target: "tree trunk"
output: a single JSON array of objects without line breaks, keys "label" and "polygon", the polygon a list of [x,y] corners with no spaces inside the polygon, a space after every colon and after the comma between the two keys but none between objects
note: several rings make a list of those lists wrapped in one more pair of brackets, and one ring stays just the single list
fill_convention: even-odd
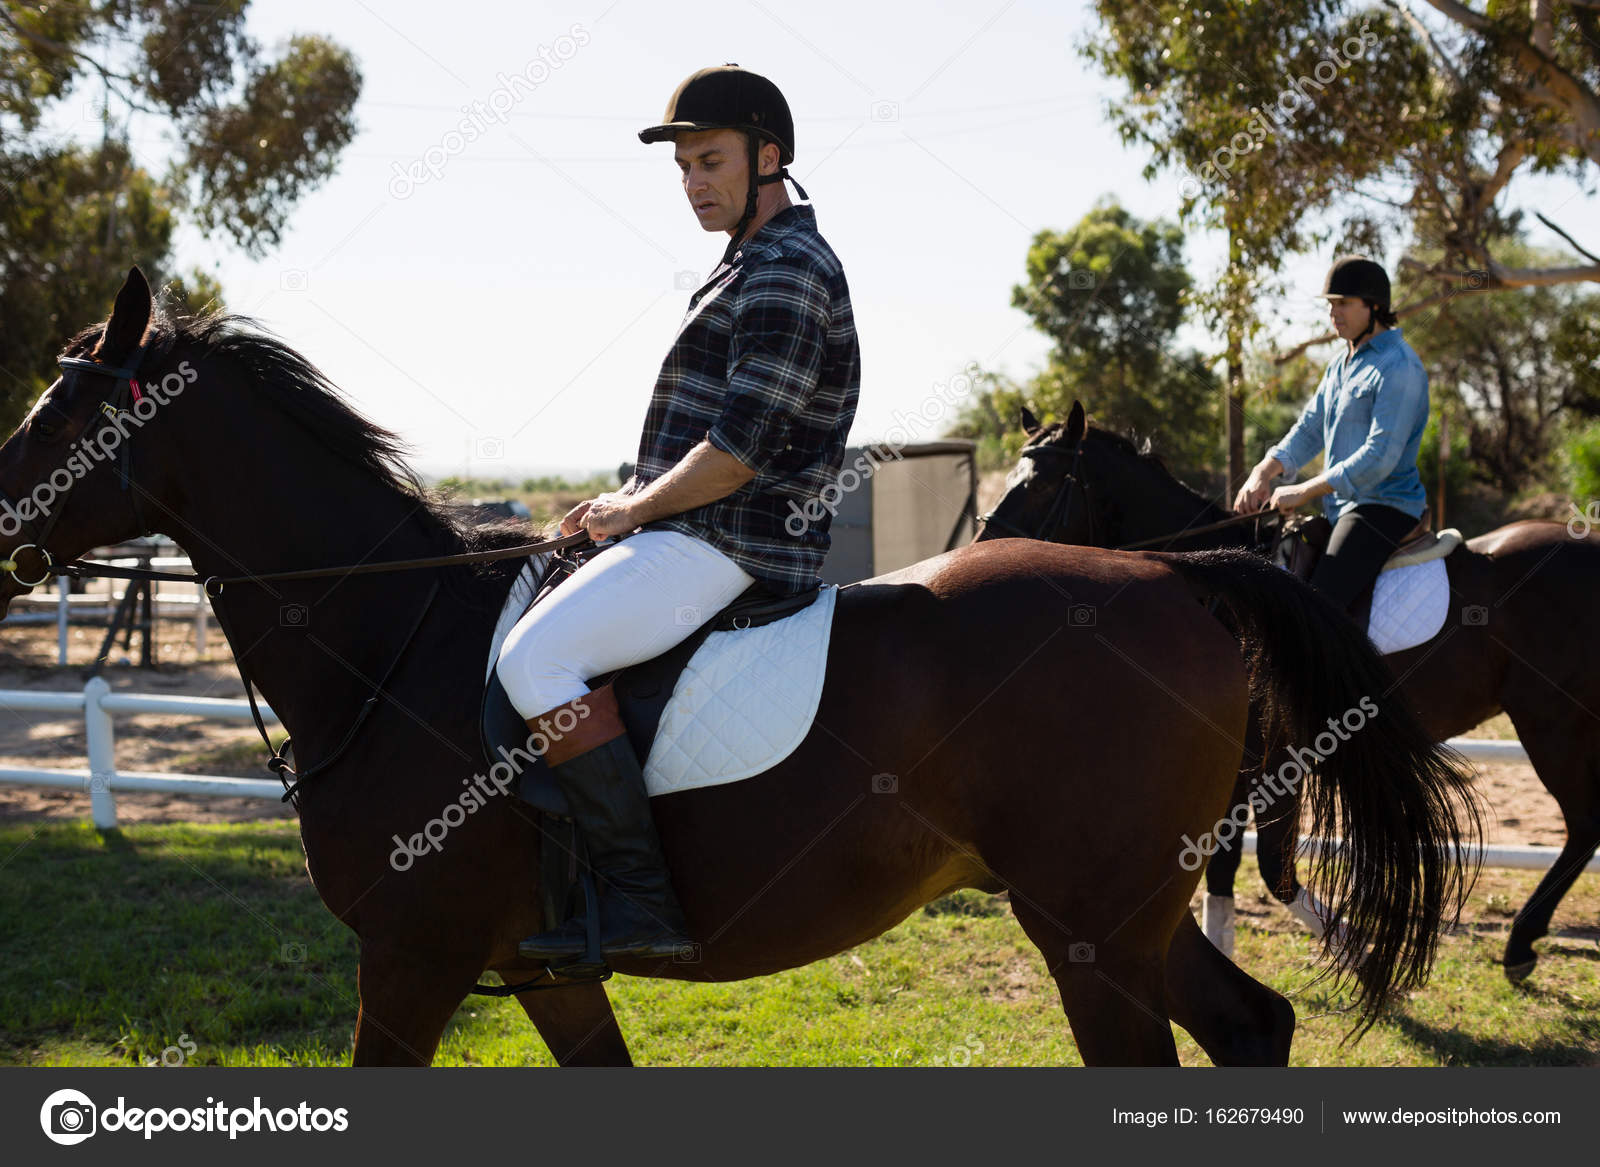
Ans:
[{"label": "tree trunk", "polygon": [[[1227,333],[1225,403],[1227,454],[1227,500],[1231,503],[1245,481],[1243,339],[1245,325],[1244,314],[1249,309],[1241,298],[1235,298],[1225,314]],[[1240,256],[1239,236],[1229,230],[1229,254],[1230,276],[1236,275]]]}]

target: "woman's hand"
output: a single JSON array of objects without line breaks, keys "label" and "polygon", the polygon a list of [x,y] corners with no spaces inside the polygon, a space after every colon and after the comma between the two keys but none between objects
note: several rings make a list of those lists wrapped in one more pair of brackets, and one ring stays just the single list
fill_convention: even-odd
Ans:
[{"label": "woman's hand", "polygon": [[1272,492],[1270,482],[1285,472],[1285,468],[1277,458],[1269,457],[1264,459],[1254,467],[1234,500],[1234,511],[1241,514],[1248,513],[1254,514],[1262,510]]},{"label": "woman's hand", "polygon": [[1259,477],[1253,472],[1239,491],[1234,502],[1234,511],[1241,514],[1259,512],[1267,502],[1271,489],[1269,482]]},{"label": "woman's hand", "polygon": [[1282,486],[1273,491],[1268,505],[1286,515],[1291,514],[1304,504],[1320,496],[1320,492],[1313,492],[1309,484],[1301,484]]}]

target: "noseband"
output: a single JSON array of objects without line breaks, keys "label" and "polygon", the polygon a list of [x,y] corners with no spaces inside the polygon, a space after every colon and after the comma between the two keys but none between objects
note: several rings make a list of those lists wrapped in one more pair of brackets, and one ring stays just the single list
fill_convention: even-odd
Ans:
[{"label": "noseband", "polygon": [[[0,564],[0,570],[8,571],[20,586],[31,588],[46,583],[54,574],[52,557],[44,545],[64,509],[65,495],[81,476],[74,475],[67,488],[59,493],[40,526],[29,535],[29,541],[15,547]],[[100,412],[113,421],[143,399],[137,379],[147,346],[142,341],[125,366],[113,367],[89,359],[68,357],[58,359],[58,366],[65,372],[80,372],[109,377],[117,383],[114,393],[100,405]],[[124,432],[117,464],[121,491],[128,494],[136,522],[141,533],[147,535],[151,533],[143,520],[132,481],[131,470],[132,435]],[[18,554],[29,549],[35,550],[43,561],[41,577],[33,581],[24,581],[18,574]],[[18,514],[16,503],[0,489],[0,501]]]},{"label": "noseband", "polygon": [[[1000,516],[994,509],[978,518],[985,527],[993,526],[1013,537],[1038,539],[1051,542],[1053,536],[1064,529],[1071,514],[1073,495],[1081,492],[1086,510],[1090,544],[1094,542],[1094,515],[1087,486],[1080,475],[1084,444],[1082,440],[1071,450],[1072,464],[1037,531],[1027,531]],[[1043,455],[1065,456],[1069,451],[1061,446],[1042,445],[1019,452],[1021,457],[1035,459]]]}]

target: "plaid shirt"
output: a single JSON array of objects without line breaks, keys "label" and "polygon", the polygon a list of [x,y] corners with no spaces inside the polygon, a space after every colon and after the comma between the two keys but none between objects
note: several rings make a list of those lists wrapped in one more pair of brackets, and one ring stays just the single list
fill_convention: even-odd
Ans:
[{"label": "plaid shirt", "polygon": [[847,284],[840,262],[816,230],[814,211],[807,205],[782,209],[695,293],[655,386],[641,437],[635,474],[621,493],[633,493],[668,471],[704,439],[757,472],[754,478],[724,498],[646,525],[646,529],[677,530],[708,542],[749,573],[782,593],[815,587],[829,542],[830,512],[817,504],[825,487],[836,485],[859,392],[860,360]]}]

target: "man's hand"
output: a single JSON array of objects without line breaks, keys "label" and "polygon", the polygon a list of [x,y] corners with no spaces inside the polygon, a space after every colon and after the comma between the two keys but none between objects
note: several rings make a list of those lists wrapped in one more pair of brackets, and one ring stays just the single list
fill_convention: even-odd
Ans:
[{"label": "man's hand", "polygon": [[584,525],[584,519],[595,500],[586,500],[573,508],[562,518],[559,529],[560,536],[565,536],[577,533]]},{"label": "man's hand", "polygon": [[631,497],[609,492],[583,502],[571,509],[563,518],[560,525],[560,533],[564,536],[586,529],[592,538],[598,541],[605,538],[630,532],[641,524],[632,514]]},{"label": "man's hand", "polygon": [[589,502],[581,522],[595,541],[632,532],[641,524],[635,513],[633,498],[607,493]]}]

